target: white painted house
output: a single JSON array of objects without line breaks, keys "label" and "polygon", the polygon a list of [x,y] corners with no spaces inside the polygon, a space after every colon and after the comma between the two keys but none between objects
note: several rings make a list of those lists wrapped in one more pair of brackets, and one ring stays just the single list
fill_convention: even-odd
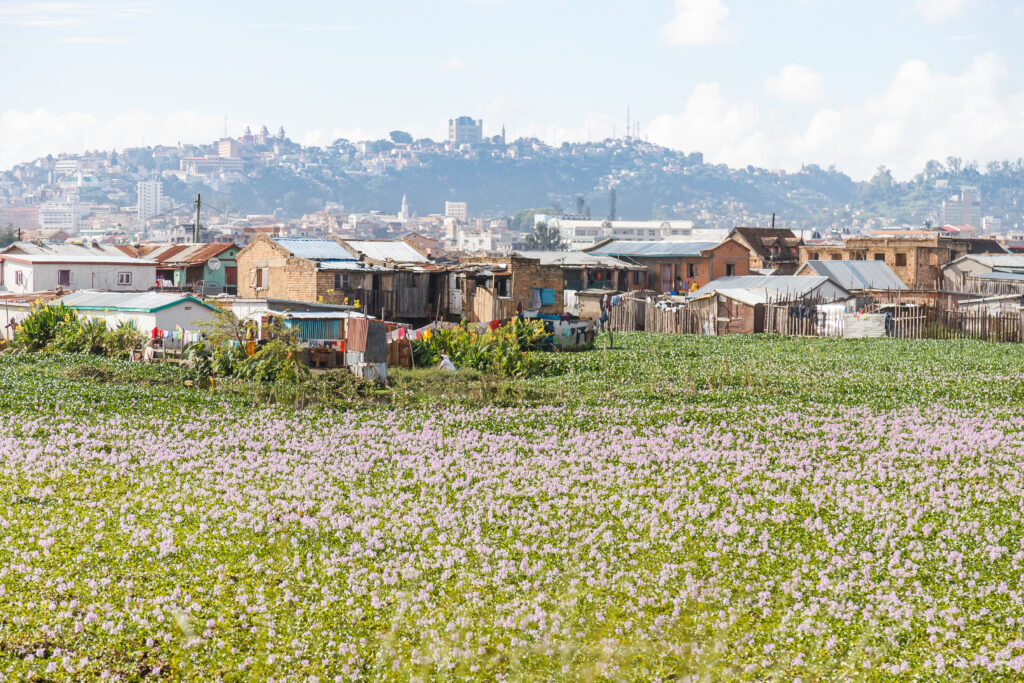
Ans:
[{"label": "white painted house", "polygon": [[164,330],[200,331],[200,324],[215,321],[221,309],[191,296],[170,292],[150,292],[134,293],[118,292],[78,291],[63,297],[59,301],[75,311],[80,317],[105,320],[108,328],[113,329],[123,322],[131,323],[139,330],[148,334],[154,327]]},{"label": "white painted house", "polygon": [[119,292],[135,292],[148,290],[156,286],[156,262],[132,257],[117,249],[106,245],[84,244],[47,245],[17,242],[0,251],[0,289],[17,294],[55,290],[59,287],[67,290],[86,289],[101,289]]}]

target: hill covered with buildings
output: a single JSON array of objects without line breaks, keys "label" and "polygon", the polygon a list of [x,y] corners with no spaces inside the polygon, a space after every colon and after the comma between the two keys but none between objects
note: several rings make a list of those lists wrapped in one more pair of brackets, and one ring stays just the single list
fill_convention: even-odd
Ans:
[{"label": "hill covered with buildings", "polygon": [[[283,129],[272,135],[266,128],[202,145],[158,146],[42,157],[0,172],[0,227],[47,227],[47,216],[78,214],[76,220],[94,219],[127,229],[173,211],[185,214],[199,193],[210,211],[242,215],[265,215],[286,220],[325,210],[343,213],[396,210],[404,196],[414,217],[442,213],[446,202],[465,202],[472,217],[507,218],[528,207],[548,207],[559,213],[633,219],[686,219],[708,229],[769,223],[775,213],[779,225],[805,231],[854,231],[892,225],[919,226],[925,223],[982,223],[974,227],[1006,232],[1024,223],[1019,199],[1024,183],[1024,161],[992,163],[984,168],[955,158],[930,162],[913,179],[898,181],[882,166],[872,179],[858,183],[837,169],[808,165],[796,172],[705,163],[700,152],[682,152],[632,138],[550,146],[537,139],[506,140],[504,134],[484,138],[481,123],[465,117],[453,120],[449,140],[439,142],[394,131],[388,139],[367,141],[338,140],[326,147],[305,147],[289,139]],[[962,200],[972,205],[965,211],[957,206]]]}]

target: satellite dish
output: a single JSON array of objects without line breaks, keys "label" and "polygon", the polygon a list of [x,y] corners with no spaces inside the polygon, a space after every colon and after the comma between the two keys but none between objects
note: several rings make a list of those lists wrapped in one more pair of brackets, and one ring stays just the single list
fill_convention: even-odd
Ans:
[{"label": "satellite dish", "polygon": [[216,271],[220,269],[221,263],[219,259],[214,257],[207,261],[207,265],[211,271]]}]

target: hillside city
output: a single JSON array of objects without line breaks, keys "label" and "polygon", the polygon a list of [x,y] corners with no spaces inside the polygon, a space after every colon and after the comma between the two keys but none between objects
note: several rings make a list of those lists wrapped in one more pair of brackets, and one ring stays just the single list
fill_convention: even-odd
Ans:
[{"label": "hillside city", "polygon": [[[504,127],[486,136],[483,120],[462,116],[450,120],[447,140],[416,139],[402,131],[392,131],[388,139],[354,142],[340,138],[328,147],[305,147],[290,140],[282,128],[272,134],[266,127],[204,144],[162,145],[49,156],[22,163],[0,173],[0,243],[22,238],[82,237],[108,242],[183,242],[192,240],[196,197],[201,196],[202,239],[246,244],[258,232],[294,237],[396,238],[412,232],[440,243],[450,252],[506,252],[518,246],[538,221],[561,217],[560,237],[567,246],[586,246],[571,226],[593,226],[605,221],[652,222],[658,238],[691,235],[692,229],[725,232],[737,225],[788,227],[807,239],[834,239],[890,228],[916,229],[948,226],[980,234],[1014,236],[1024,223],[1017,197],[1024,162],[990,163],[984,170],[956,158],[930,162],[915,178],[901,183],[883,166],[870,181],[856,182],[835,169],[809,165],[794,173],[748,167],[740,170],[704,162],[701,152],[681,153],[632,136],[552,147],[535,138],[507,140]],[[608,223],[593,236],[622,237]]]}]

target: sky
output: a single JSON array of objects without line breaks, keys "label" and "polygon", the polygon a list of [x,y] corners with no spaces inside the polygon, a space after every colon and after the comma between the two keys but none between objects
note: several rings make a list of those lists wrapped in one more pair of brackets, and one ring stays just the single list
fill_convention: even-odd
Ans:
[{"label": "sky", "polygon": [[920,171],[927,160],[955,156],[980,162],[1024,157],[1024,0],[462,0],[204,1],[103,0],[99,2],[0,0],[0,169],[47,154],[145,145],[208,142],[251,126],[283,127],[293,140],[323,146],[338,138],[375,140],[397,129],[436,139],[446,138],[448,118],[463,115],[484,119],[484,135],[536,136],[555,144],[624,134],[628,114],[645,139],[687,152],[701,151],[709,163],[797,170],[804,164],[833,165],[857,179],[869,178],[882,164],[904,179]]}]

